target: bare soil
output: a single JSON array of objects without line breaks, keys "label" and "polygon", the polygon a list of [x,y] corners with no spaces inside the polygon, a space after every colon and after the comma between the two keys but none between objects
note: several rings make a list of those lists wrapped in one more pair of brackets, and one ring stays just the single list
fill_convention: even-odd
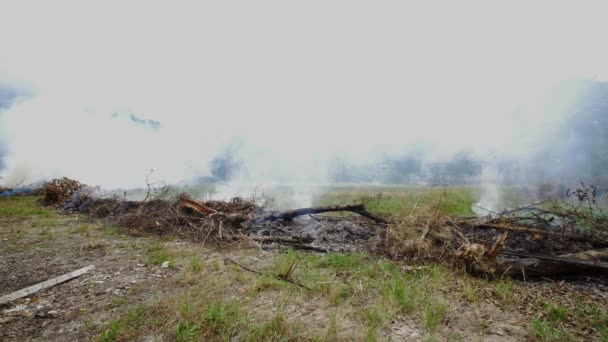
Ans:
[{"label": "bare soil", "polygon": [[[235,258],[254,269],[263,271],[271,268],[276,253],[250,246],[238,246],[225,250],[220,250],[197,243],[168,238],[124,236],[117,228],[105,226],[79,215],[59,215],[49,218],[3,216],[0,221],[0,296],[89,265],[95,265],[95,269],[79,277],[0,307],[0,341],[69,341],[98,339],[113,321],[123,316],[127,308],[143,303],[155,303],[187,291],[194,285],[213,279],[193,279],[186,262],[191,255],[201,256],[206,264],[214,264],[214,271],[205,275],[224,275],[222,301],[247,299],[242,307],[260,322],[272,316],[280,308],[289,325],[300,326],[308,336],[329,336],[320,340],[366,340],[366,323],[359,315],[364,308],[365,297],[357,295],[361,277],[357,282],[348,277],[348,271],[339,271],[322,283],[348,284],[353,298],[331,304],[334,288],[328,287],[328,293],[293,295],[293,288],[286,292],[264,282],[258,275],[223,263],[225,257]],[[568,310],[568,317],[561,325],[572,330],[576,341],[602,338],[595,328],[582,326],[575,310],[582,304],[595,304],[608,309],[608,287],[601,282],[594,282],[587,279],[575,283],[559,282],[529,282],[508,291],[508,298],[501,299],[495,283],[484,280],[471,280],[466,276],[452,280],[436,293],[448,302],[447,311],[437,328],[430,334],[421,316],[416,314],[398,314],[378,329],[377,339],[397,341],[449,340],[479,341],[519,341],[540,339],[533,333],[532,320],[543,315],[545,301],[557,300]],[[330,217],[322,220],[298,219],[292,227],[302,236],[313,235],[317,246],[337,251],[357,249],[361,246],[352,241],[365,241],[372,233],[356,221],[338,220],[333,225]],[[137,332],[135,340],[175,340],[177,336],[162,332]],[[171,253],[171,259],[180,260],[165,268],[155,255],[153,246],[160,245]],[[474,298],[466,298],[465,288],[475,283]],[[259,226],[257,233],[264,236],[264,230],[277,227]],[[117,340],[132,340],[123,336]]]}]

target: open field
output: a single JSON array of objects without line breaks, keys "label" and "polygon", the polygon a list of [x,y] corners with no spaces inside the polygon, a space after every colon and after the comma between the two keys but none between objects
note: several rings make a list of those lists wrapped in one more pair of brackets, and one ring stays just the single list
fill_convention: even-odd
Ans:
[{"label": "open field", "polygon": [[[81,267],[94,264],[95,270],[78,278],[0,307],[0,340],[195,341],[203,340],[294,341],[377,340],[410,341],[517,341],[528,340],[553,341],[608,340],[608,289],[603,283],[567,282],[521,282],[508,279],[489,280],[473,277],[441,265],[389,261],[364,252],[317,254],[283,249],[270,253],[245,242],[220,249],[167,236],[161,237],[138,237],[127,235],[121,227],[105,225],[77,215],[63,215],[37,204],[37,197],[0,197],[0,275],[0,296]],[[469,216],[475,188],[421,188],[383,189],[379,198],[377,189],[329,189],[314,199],[315,204],[347,203],[365,195],[371,211],[387,215],[442,198],[442,211]],[[227,258],[259,272],[255,273],[238,266]]]}]

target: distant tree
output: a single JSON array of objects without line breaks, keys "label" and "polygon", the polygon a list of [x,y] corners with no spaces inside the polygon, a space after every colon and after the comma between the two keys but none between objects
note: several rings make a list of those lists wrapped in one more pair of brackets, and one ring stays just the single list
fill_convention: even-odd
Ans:
[{"label": "distant tree", "polygon": [[237,160],[232,152],[228,151],[217,157],[211,160],[209,166],[212,175],[216,180],[223,181],[228,181],[234,178],[242,170],[243,164],[241,161]]},{"label": "distant tree", "polygon": [[480,161],[476,160],[467,152],[461,152],[456,155],[449,161],[445,165],[445,172],[451,181],[451,183],[458,184],[463,184],[468,176],[475,176],[480,175],[482,170],[482,166]]}]

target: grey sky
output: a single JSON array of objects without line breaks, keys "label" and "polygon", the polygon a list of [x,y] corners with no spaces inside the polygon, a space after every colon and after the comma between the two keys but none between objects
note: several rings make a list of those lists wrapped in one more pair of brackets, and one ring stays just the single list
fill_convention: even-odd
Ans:
[{"label": "grey sky", "polygon": [[[540,133],[550,117],[536,109],[544,94],[558,81],[576,78],[608,79],[608,52],[603,40],[607,27],[605,2],[511,1],[500,4],[485,1],[399,2],[320,1],[292,2],[205,2],[105,1],[94,4],[75,1],[32,2],[3,0],[0,4],[0,76],[7,82],[25,84],[37,90],[37,97],[2,115],[0,126],[13,152],[8,166],[30,168],[33,177],[66,174],[98,184],[113,186],[139,184],[151,167],[159,171],[159,177],[172,181],[207,172],[209,158],[236,139],[245,143],[242,152],[259,178],[314,179],[323,175],[325,162],[336,153],[352,159],[368,159],[379,151],[397,152],[420,140],[433,145],[438,159],[465,147],[482,154],[490,150],[521,153],[527,148],[518,144],[523,130]],[[127,122],[129,114],[162,123],[159,132],[146,131]],[[125,113],[126,120],[109,120],[113,112]],[[123,166],[110,171],[109,164]]]}]

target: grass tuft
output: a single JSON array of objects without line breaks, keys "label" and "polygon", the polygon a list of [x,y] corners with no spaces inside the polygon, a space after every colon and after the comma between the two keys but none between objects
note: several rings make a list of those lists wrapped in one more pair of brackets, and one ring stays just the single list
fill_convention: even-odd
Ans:
[{"label": "grass tuft", "polygon": [[169,267],[173,266],[173,259],[171,254],[166,246],[158,241],[154,241],[153,243],[149,245],[146,249],[147,256],[147,265],[161,265],[164,261],[169,261]]}]

